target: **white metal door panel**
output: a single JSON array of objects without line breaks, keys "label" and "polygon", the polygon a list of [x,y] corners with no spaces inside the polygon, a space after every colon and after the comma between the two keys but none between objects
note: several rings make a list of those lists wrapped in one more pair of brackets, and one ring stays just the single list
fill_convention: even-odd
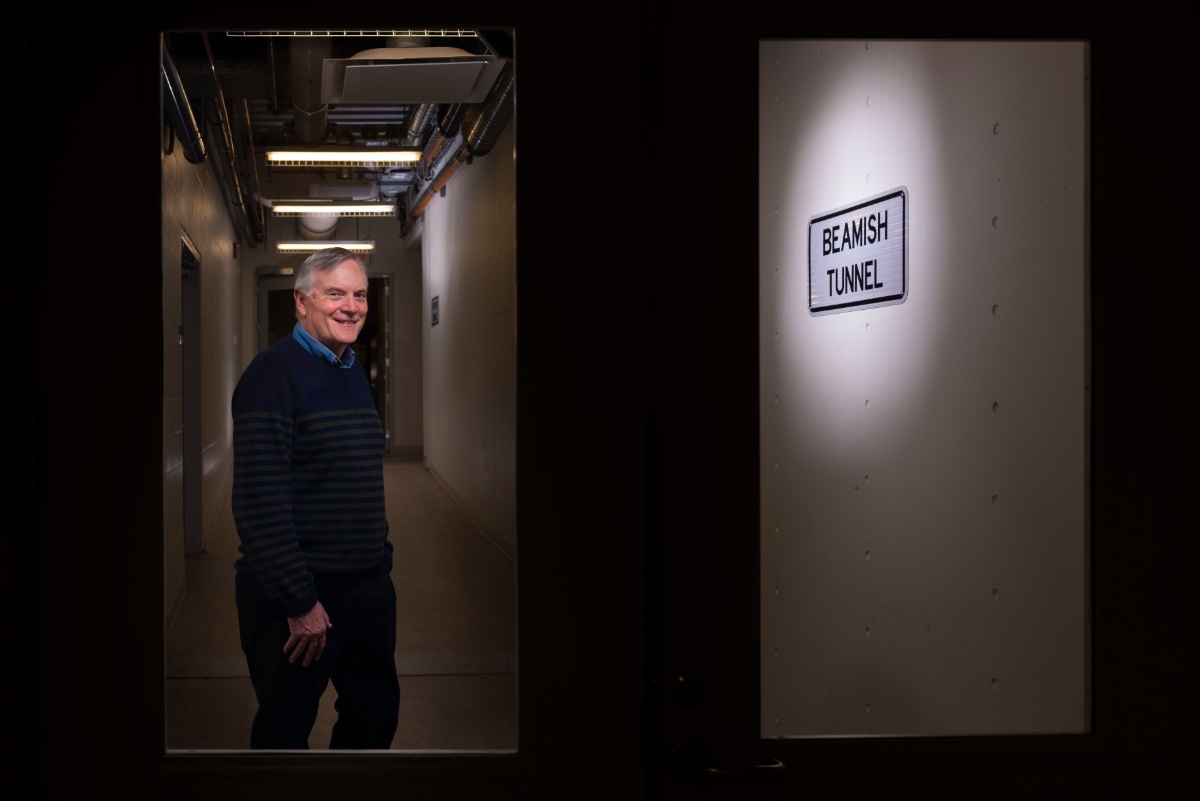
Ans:
[{"label": "white metal door panel", "polygon": [[[763,41],[760,48],[760,208],[761,708],[763,737],[1063,733],[1087,731],[1087,557],[1087,48],[1083,42]],[[807,308],[810,218],[900,186],[908,192],[909,293],[895,305],[814,316]]]}]

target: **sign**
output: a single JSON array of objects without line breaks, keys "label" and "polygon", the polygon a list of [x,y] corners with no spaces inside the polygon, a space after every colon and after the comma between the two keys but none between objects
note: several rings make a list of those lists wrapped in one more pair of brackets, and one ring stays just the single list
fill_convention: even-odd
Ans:
[{"label": "sign", "polygon": [[907,189],[902,186],[857,202],[810,218],[808,250],[809,290],[808,309],[813,316],[879,307],[903,303],[908,293],[908,248],[907,241],[909,204]]}]

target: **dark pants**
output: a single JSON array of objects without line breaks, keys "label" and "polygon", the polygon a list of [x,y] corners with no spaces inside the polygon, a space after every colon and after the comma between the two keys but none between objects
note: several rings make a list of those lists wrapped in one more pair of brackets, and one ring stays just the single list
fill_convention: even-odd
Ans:
[{"label": "dark pants", "polygon": [[318,596],[331,622],[323,655],[304,668],[300,659],[291,664],[282,649],[289,636],[288,621],[253,574],[238,572],[235,584],[241,643],[259,706],[252,724],[251,749],[308,749],[308,739],[318,713],[320,698],[331,680],[338,695],[335,706],[338,715],[329,744],[330,749],[388,749],[397,727],[400,692],[395,663],[396,597],[385,560],[380,567],[357,582],[337,587],[318,579]]}]

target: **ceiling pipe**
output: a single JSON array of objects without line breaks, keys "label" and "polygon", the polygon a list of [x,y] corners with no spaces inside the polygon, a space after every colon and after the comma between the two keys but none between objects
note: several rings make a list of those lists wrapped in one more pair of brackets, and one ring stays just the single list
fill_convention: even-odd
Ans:
[{"label": "ceiling pipe", "polygon": [[291,88],[293,111],[293,129],[298,140],[302,145],[313,146],[325,143],[328,127],[328,106],[321,102],[321,90],[323,74],[323,61],[332,57],[332,46],[330,40],[324,37],[317,38],[300,36],[293,38],[290,46]]},{"label": "ceiling pipe", "polygon": [[467,104],[455,103],[449,105],[443,110],[436,127],[430,137],[424,150],[424,168],[427,173],[438,160],[444,147],[458,136],[461,126],[461,122],[467,109]]},{"label": "ceiling pipe", "polygon": [[512,115],[513,104],[514,70],[512,61],[506,61],[489,94],[480,108],[468,111],[469,119],[464,119],[463,126],[465,143],[473,156],[482,156],[490,152]]},{"label": "ceiling pipe", "polygon": [[507,61],[485,101],[468,108],[463,116],[464,141],[453,155],[448,159],[435,179],[425,187],[414,203],[402,224],[402,236],[406,235],[411,229],[435,195],[441,192],[455,172],[473,157],[485,155],[491,151],[512,114],[514,79],[514,73],[511,61]]},{"label": "ceiling pipe", "polygon": [[406,235],[422,214],[435,195],[441,192],[452,176],[466,160],[469,156],[465,143],[444,166],[438,176],[427,186],[414,203],[413,207],[402,224],[401,236]]},{"label": "ceiling pipe", "polygon": [[[438,109],[436,104],[423,103],[415,106],[409,115],[403,138],[400,144],[404,147],[423,147],[427,138],[426,134],[429,129],[431,122],[437,115]],[[411,36],[396,36],[387,38],[386,42],[387,48],[417,48],[429,46],[431,40],[427,37]]]},{"label": "ceiling pipe", "polygon": [[427,134],[430,130],[438,110],[437,104],[430,104],[426,103],[417,105],[410,114],[405,134],[401,142],[401,147],[423,147],[428,138]]},{"label": "ceiling pipe", "polygon": [[267,41],[268,51],[268,58],[270,70],[270,80],[271,90],[269,110],[273,113],[278,113],[280,107],[277,84],[278,84],[275,58],[274,37],[268,37]]},{"label": "ceiling pipe", "polygon": [[[253,180],[253,197],[257,198],[260,194],[260,186],[257,165],[257,157],[254,149],[253,134],[253,127],[251,119],[248,99],[243,98],[243,109],[246,128],[249,153],[248,161],[251,166],[251,176]],[[264,210],[261,203],[254,203],[254,210],[255,217],[253,221],[256,231],[261,233],[257,241],[262,241],[265,230]]]},{"label": "ceiling pipe", "polygon": [[462,119],[468,106],[462,103],[455,103],[447,105],[443,110],[440,117],[423,150],[421,175],[429,175],[441,156],[442,150],[459,135]]},{"label": "ceiling pipe", "polygon": [[252,243],[261,243],[264,239],[264,230],[257,224],[260,218],[251,213],[246,191],[242,188],[237,167],[236,151],[224,96],[217,72],[208,34],[201,32],[215,86],[219,120],[223,133],[229,173],[229,180],[232,184],[229,201],[241,211],[240,218],[243,224],[247,240]]},{"label": "ceiling pipe", "polygon": [[164,45],[162,53],[162,82],[164,110],[173,129],[176,140],[180,143],[187,161],[193,164],[201,164],[206,158],[207,154],[200,127],[186,96],[181,79],[172,58]]},{"label": "ceiling pipe", "polygon": [[462,103],[455,103],[446,107],[438,123],[438,132],[447,140],[452,139],[457,135],[460,129],[463,118],[467,109],[467,105]]}]

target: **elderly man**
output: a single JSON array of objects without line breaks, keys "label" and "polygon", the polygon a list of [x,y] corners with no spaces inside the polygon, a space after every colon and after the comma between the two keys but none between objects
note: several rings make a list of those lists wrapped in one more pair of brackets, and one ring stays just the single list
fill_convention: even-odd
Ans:
[{"label": "elderly man", "polygon": [[313,253],[295,272],[294,298],[298,320],[291,335],[258,354],[243,373],[233,393],[234,453],[233,510],[242,552],[234,567],[240,638],[259,705],[249,740],[252,749],[306,749],[322,696],[331,680],[338,695],[330,749],[388,749],[397,727],[400,692],[395,663],[396,597],[390,576],[392,548],[388,538],[382,475],[383,434],[367,378],[352,349],[367,314],[368,278],[364,264],[347,249],[330,248]]}]

